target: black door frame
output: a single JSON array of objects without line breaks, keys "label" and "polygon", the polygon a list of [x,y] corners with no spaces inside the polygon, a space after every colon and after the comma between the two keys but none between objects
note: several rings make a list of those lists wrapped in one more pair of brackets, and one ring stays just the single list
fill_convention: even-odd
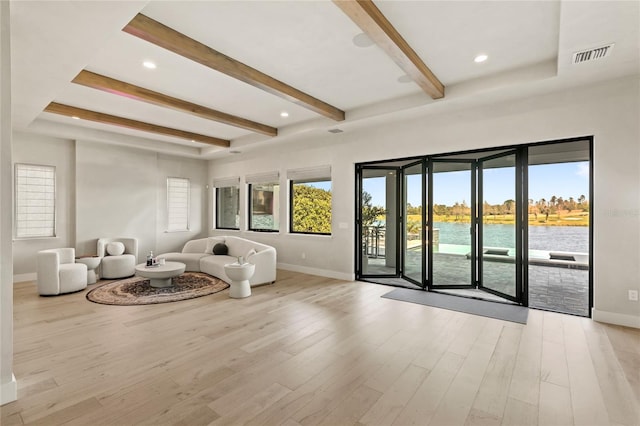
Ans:
[{"label": "black door frame", "polygon": [[[475,174],[476,163],[476,159],[442,159],[431,157],[429,163],[428,171],[429,191],[428,200],[429,198],[428,211],[430,224],[434,223],[433,215],[434,191],[433,184],[434,164],[442,163],[463,164],[469,164],[470,176],[470,198],[471,214],[470,223],[471,245],[471,255],[472,265],[477,257],[476,248],[476,243],[477,239],[475,221],[476,192],[474,188],[476,187],[476,172]],[[477,278],[477,267],[470,267],[470,280],[468,284],[438,284],[433,282],[433,249],[429,250],[428,268],[428,284],[427,286],[430,291],[441,289],[475,289]],[[432,248],[433,234],[433,226],[429,226],[429,243]]]},{"label": "black door frame", "polygon": [[[402,191],[399,198],[401,206],[400,206],[404,221],[397,235],[400,242],[401,261],[400,268],[400,277],[424,289],[426,286],[426,270],[429,266],[425,263],[426,257],[426,222],[425,218],[427,209],[426,200],[427,196],[425,183],[427,178],[426,174],[426,159],[422,158],[414,162],[402,166],[400,170],[398,182]],[[405,170],[416,166],[421,164],[421,184],[422,190],[421,199],[422,203],[421,208],[421,260],[422,264],[421,273],[421,283],[412,278],[405,275],[406,265],[406,247],[407,239],[404,238],[406,229],[406,214],[407,194],[405,182]]]},{"label": "black door frame", "polygon": [[[476,264],[478,276],[476,283],[478,289],[501,297],[505,299],[520,303],[523,295],[523,271],[522,254],[525,252],[523,244],[523,203],[522,156],[526,149],[522,148],[515,149],[480,158],[476,161],[476,171],[478,179],[477,191],[478,195],[477,211],[477,215],[475,219],[477,231],[477,246],[479,250]],[[515,235],[516,239],[515,244],[515,297],[484,286],[482,278],[484,265],[484,226],[483,222],[484,214],[484,187],[483,183],[484,169],[484,163],[491,160],[508,156],[515,155],[514,167],[515,169],[515,204],[516,210],[515,215]],[[527,219],[524,223],[528,223]]]},{"label": "black door frame", "polygon": [[[529,263],[528,254],[528,208],[524,208],[523,202],[528,200],[528,165],[528,148],[537,146],[586,141],[589,145],[589,202],[590,206],[589,225],[589,263],[588,316],[591,317],[593,305],[593,286],[594,266],[593,262],[594,206],[594,162],[593,152],[594,146],[594,138],[592,135],[569,138],[525,143],[521,144],[436,154],[380,160],[356,163],[355,184],[356,195],[355,200],[356,223],[355,230],[356,242],[354,252],[356,279],[364,278],[360,275],[361,266],[360,261],[361,250],[360,245],[360,217],[361,169],[385,163],[423,160],[423,184],[428,190],[423,192],[423,206],[425,206],[427,201],[431,202],[432,186],[432,179],[428,178],[432,170],[431,163],[434,158],[445,157],[450,157],[454,155],[473,155],[479,153],[487,153],[493,151],[503,151],[511,149],[521,149],[519,164],[519,171],[516,176],[516,180],[520,180],[519,187],[523,189],[517,192],[522,198],[521,202],[516,204],[521,206],[521,211],[518,215],[522,224],[516,238],[521,240],[522,251],[521,262],[521,270],[518,274],[521,278],[521,299],[520,303],[524,306],[528,306],[528,267]],[[423,208],[423,248],[426,252],[427,264],[423,271],[430,275],[432,268],[432,250],[426,246],[432,243],[432,208],[425,212]],[[431,290],[429,277],[425,276],[421,287],[426,290]]]},{"label": "black door frame", "polygon": [[[400,213],[400,199],[399,192],[401,188],[400,179],[400,167],[396,166],[372,165],[358,165],[356,168],[356,189],[357,193],[356,200],[356,241],[358,241],[356,249],[356,279],[367,278],[401,278],[401,263],[399,245],[396,241],[395,266],[395,274],[362,274],[362,262],[363,258],[362,249],[363,234],[362,225],[362,211],[363,175],[363,170],[378,170],[393,171],[396,173],[395,204],[395,208],[398,215],[398,219],[394,225],[396,228],[396,239],[399,237],[399,229],[403,228],[402,222],[404,220]],[[388,227],[389,223],[384,225]]]}]

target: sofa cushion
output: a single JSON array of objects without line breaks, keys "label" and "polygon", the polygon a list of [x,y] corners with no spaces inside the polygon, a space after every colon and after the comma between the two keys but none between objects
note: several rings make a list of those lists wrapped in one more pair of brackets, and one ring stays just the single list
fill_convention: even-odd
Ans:
[{"label": "sofa cushion", "polygon": [[226,275],[224,268],[225,264],[233,263],[238,260],[234,257],[226,255],[214,255],[203,257],[200,261],[200,266],[201,272],[203,272],[221,279],[229,284],[231,282],[230,278]]},{"label": "sofa cushion", "polygon": [[219,243],[224,243],[225,241],[226,240],[222,237],[208,237],[206,242],[206,246],[204,252],[205,253],[210,254],[214,254],[213,251],[214,246]]},{"label": "sofa cushion", "polygon": [[213,254],[218,255],[228,255],[229,250],[228,249],[227,245],[223,243],[218,243],[214,245],[213,250]]},{"label": "sofa cushion", "polygon": [[168,253],[158,256],[158,258],[163,258],[167,261],[179,262],[185,264],[185,271],[192,272],[200,272],[200,260],[204,257],[211,256],[210,254],[200,253],[177,253]]},{"label": "sofa cushion", "polygon": [[108,255],[117,256],[121,255],[125,252],[125,247],[123,243],[121,242],[111,242],[106,245],[106,251]]},{"label": "sofa cushion", "polygon": [[251,248],[259,252],[264,245],[257,243],[253,241],[244,239],[237,237],[228,237],[225,242],[229,249],[228,254],[235,257],[241,256],[245,256]]}]

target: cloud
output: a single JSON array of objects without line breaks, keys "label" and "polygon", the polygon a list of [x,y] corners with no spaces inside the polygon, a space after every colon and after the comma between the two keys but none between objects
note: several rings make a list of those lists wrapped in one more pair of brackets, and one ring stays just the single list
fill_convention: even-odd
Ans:
[{"label": "cloud", "polygon": [[577,166],[576,175],[579,176],[589,179],[589,163],[583,162],[585,163],[581,163],[577,164]]}]

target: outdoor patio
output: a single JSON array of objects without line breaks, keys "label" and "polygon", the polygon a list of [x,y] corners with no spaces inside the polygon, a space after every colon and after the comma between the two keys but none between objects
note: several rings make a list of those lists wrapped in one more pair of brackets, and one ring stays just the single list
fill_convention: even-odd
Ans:
[{"label": "outdoor patio", "polygon": [[[529,265],[529,307],[582,316],[589,316],[589,284],[588,286],[589,271],[582,269],[574,269],[563,266],[549,266]],[[445,253],[434,253],[434,283],[464,283],[470,281],[470,260],[465,255]],[[508,293],[513,291],[509,281],[506,277],[512,277],[514,273],[514,264],[501,262],[485,262],[484,279],[485,286],[497,290]],[[367,274],[395,274],[395,268],[386,266],[384,257],[368,258]],[[416,252],[414,257],[410,250],[405,273],[410,276],[419,276],[420,266],[420,255]],[[492,294],[478,290],[472,290],[473,294],[466,290],[442,290],[448,293],[474,297],[480,297],[490,300],[504,300]],[[411,288],[419,287],[403,279],[385,278],[372,278],[367,280],[383,284],[402,285]]]}]

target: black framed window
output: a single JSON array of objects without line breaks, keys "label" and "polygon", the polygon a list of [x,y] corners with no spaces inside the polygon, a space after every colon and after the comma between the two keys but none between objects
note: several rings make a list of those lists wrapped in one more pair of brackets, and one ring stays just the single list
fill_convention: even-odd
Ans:
[{"label": "black framed window", "polygon": [[215,227],[218,229],[230,229],[239,230],[239,205],[240,197],[238,184],[233,186],[228,186],[218,187],[215,189],[216,195],[216,215]]},{"label": "black framed window", "polygon": [[332,204],[331,179],[322,178],[310,180],[290,180],[290,233],[331,235],[332,229]]},{"label": "black framed window", "polygon": [[280,184],[271,182],[273,183],[251,183],[248,185],[249,201],[249,230],[253,231],[268,232],[275,232],[279,231],[280,210],[279,204]]}]

